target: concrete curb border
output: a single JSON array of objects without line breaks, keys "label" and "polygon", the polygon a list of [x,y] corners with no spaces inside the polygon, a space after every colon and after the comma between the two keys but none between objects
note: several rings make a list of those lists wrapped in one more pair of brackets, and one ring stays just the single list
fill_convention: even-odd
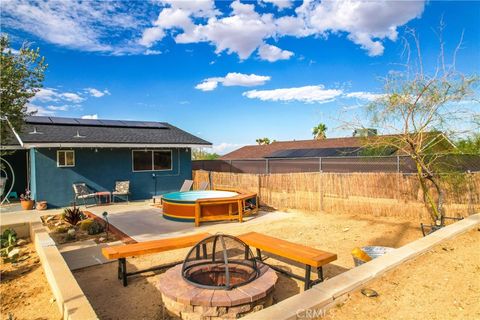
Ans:
[{"label": "concrete curb border", "polygon": [[271,319],[282,320],[314,318],[323,316],[328,309],[343,301],[347,298],[347,294],[361,287],[366,283],[382,275],[403,263],[416,257],[429,250],[443,241],[450,239],[458,235],[466,232],[480,225],[480,213],[478,213],[448,226],[425,237],[412,242],[385,255],[339,275],[315,286],[311,289],[291,297],[264,310],[247,315],[242,319],[251,320],[258,320]]},{"label": "concrete curb border", "polygon": [[45,227],[39,222],[32,222],[30,225],[30,238],[34,245],[43,267],[46,277],[57,303],[59,310],[62,315],[64,320],[83,320],[98,319],[98,318],[90,303],[84,294],[51,237],[49,236]]}]

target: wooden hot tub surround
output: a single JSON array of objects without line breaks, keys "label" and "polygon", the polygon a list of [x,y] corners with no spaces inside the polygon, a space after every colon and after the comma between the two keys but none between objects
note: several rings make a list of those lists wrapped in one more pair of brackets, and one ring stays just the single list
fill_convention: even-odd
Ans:
[{"label": "wooden hot tub surround", "polygon": [[201,222],[231,220],[237,220],[242,223],[244,217],[258,213],[259,201],[257,194],[250,192],[244,192],[236,190],[222,190],[218,189],[214,191],[231,191],[239,194],[231,197],[207,198],[201,198],[191,201],[180,201],[163,198],[162,203],[163,213],[166,218],[182,221],[190,221],[195,223],[195,226],[199,226]]}]

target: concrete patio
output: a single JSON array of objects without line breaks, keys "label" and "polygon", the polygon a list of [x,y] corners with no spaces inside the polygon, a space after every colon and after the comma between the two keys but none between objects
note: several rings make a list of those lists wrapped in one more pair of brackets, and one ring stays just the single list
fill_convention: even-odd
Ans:
[{"label": "concrete patio", "polygon": [[[162,215],[162,210],[152,206],[144,202],[136,202],[128,204],[118,204],[107,206],[103,206],[91,207],[86,210],[103,219],[102,212],[108,212],[108,222],[133,239],[138,242],[153,240],[184,235],[191,233],[206,232],[214,233],[219,232],[228,232],[226,231],[239,223],[237,222],[212,222],[203,224],[199,227],[195,227],[193,223],[187,222],[178,222],[166,219]],[[275,220],[279,220],[287,218],[291,214],[277,211],[273,213],[271,212],[260,211],[258,215],[245,218],[243,225],[252,225]]]}]

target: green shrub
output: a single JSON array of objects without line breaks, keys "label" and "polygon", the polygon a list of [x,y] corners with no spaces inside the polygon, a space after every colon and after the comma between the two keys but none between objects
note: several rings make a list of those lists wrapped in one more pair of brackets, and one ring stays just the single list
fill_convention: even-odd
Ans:
[{"label": "green shrub", "polygon": [[85,216],[82,211],[74,205],[73,208],[68,208],[64,209],[64,211],[62,215],[62,219],[66,222],[74,226],[76,226],[78,222],[85,219]]},{"label": "green shrub", "polygon": [[92,219],[86,219],[80,222],[80,229],[83,231],[88,231],[90,227],[94,222],[94,220]]},{"label": "green shrub", "polygon": [[9,252],[13,250],[16,244],[17,240],[17,235],[16,233],[13,229],[9,228],[5,230],[4,231],[0,236],[1,247],[0,252],[0,256],[4,257],[8,256]]},{"label": "green shrub", "polygon": [[4,231],[0,236],[1,245],[1,249],[2,248],[10,247],[15,245],[17,240],[17,235],[15,231],[13,229],[9,228],[5,230]]},{"label": "green shrub", "polygon": [[104,226],[98,222],[97,221],[93,221],[90,225],[87,232],[88,232],[89,235],[95,235],[100,233],[104,231]]},{"label": "green shrub", "polygon": [[68,228],[64,226],[60,226],[58,227],[54,230],[58,233],[66,233],[68,230]]}]

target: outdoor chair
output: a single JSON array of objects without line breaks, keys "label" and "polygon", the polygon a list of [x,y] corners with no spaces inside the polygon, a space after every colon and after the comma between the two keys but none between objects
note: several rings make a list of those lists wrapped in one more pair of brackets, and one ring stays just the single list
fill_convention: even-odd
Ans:
[{"label": "outdoor chair", "polygon": [[207,188],[209,184],[208,182],[204,181],[202,182],[201,182],[198,190],[207,190]]},{"label": "outdoor chair", "polygon": [[115,185],[115,189],[112,193],[112,202],[115,202],[115,197],[120,198],[125,195],[127,203],[129,202],[129,197],[130,193],[129,191],[130,181],[116,181]]},{"label": "outdoor chair", "polygon": [[84,183],[75,183],[77,184],[73,184],[73,186],[75,197],[74,201],[77,202],[77,200],[82,200],[84,205],[87,207],[87,200],[90,199],[94,199],[95,203],[96,206],[97,202],[97,199],[94,191],[93,191]]},{"label": "outdoor chair", "polygon": [[[193,185],[194,181],[192,180],[185,180],[181,187],[179,191],[182,192],[190,191]],[[155,204],[158,202],[162,203],[162,195],[155,195],[157,196],[153,196],[153,204]]]},{"label": "outdoor chair", "polygon": [[182,192],[190,191],[193,185],[193,180],[185,180],[182,186],[179,191]]}]

